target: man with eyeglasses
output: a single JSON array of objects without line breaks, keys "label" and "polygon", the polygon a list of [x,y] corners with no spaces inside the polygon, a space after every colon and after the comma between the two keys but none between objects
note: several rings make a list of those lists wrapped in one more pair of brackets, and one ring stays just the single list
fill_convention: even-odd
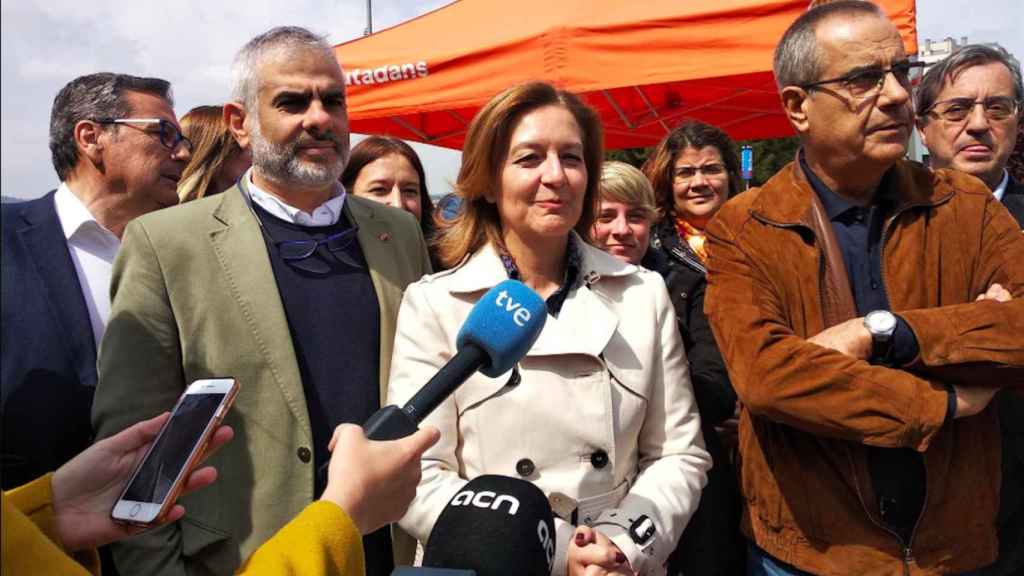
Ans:
[{"label": "man with eyeglasses", "polygon": [[60,186],[40,199],[2,206],[2,345],[0,349],[3,488],[10,488],[52,471],[90,444],[93,436],[89,418],[96,382],[96,352],[109,316],[111,268],[127,222],[145,213],[178,203],[176,183],[189,157],[190,144],[180,137],[167,80],[101,72],[76,78],[61,89],[52,104],[49,145]]},{"label": "man with eyeglasses", "polygon": [[1020,337],[1024,316],[1024,239],[1014,221],[978,181],[951,170],[930,171],[903,159],[913,124],[910,63],[897,29],[874,3],[840,0],[812,8],[789,26],[775,51],[774,71],[784,110],[802,141],[796,160],[763,185],[728,201],[707,228],[709,264],[706,310],[743,407],[740,422],[740,470],[746,507],[741,526],[749,541],[748,574],[964,574],[994,562],[997,550],[995,523],[998,504],[999,432],[989,402],[997,387],[1024,385],[1024,351]]},{"label": "man with eyeglasses", "polygon": [[[979,177],[1015,218],[1020,226],[1024,228],[1024,183],[1017,182],[1005,168],[1016,143],[1024,90],[1019,62],[1002,48],[982,45],[967,45],[958,49],[949,57],[931,67],[916,88],[915,99],[918,131],[929,152],[931,166],[937,168],[949,167]],[[1024,572],[1024,397],[1020,391],[1003,391],[996,396],[993,403],[998,411],[1002,436],[1002,485],[1000,490],[999,535],[999,559],[984,573],[999,576]]]},{"label": "man with eyeglasses", "polygon": [[1024,228],[1024,183],[1015,182],[1006,169],[1007,161],[1016,143],[1023,93],[1020,64],[1002,48],[982,45],[969,45],[960,48],[949,57],[931,67],[916,89],[915,98],[918,131],[929,152],[929,164],[935,168],[950,167],[980,178]]},{"label": "man with eyeglasses", "polygon": [[[186,498],[188,517],[112,547],[119,568],[130,574],[231,574],[243,559],[323,493],[326,485],[330,435],[339,423],[362,423],[384,403],[398,309],[405,286],[430,271],[429,257],[417,221],[408,213],[348,194],[338,181],[349,156],[349,134],[344,75],[328,43],[301,27],[279,27],[253,38],[236,55],[233,70],[233,96],[225,106],[225,122],[241,146],[252,151],[252,168],[228,191],[136,220],[128,229],[113,280],[114,307],[99,361],[99,381],[93,413],[98,438],[112,435],[134,422],[169,408],[192,380],[226,375],[238,379],[241,390],[226,421],[236,432],[236,439],[211,459],[222,475],[214,487]],[[392,546],[387,528],[364,536],[367,574],[385,576],[392,572]]]}]

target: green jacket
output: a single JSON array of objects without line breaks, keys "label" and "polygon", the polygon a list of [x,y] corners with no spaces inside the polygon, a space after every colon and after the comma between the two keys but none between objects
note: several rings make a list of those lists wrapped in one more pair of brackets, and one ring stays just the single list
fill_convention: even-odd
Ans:
[{"label": "green jacket", "polygon": [[[93,405],[93,424],[99,438],[110,436],[130,425],[169,409],[191,381],[227,375],[240,381],[240,392],[225,422],[234,428],[236,438],[208,461],[220,471],[215,485],[180,500],[187,510],[185,519],[115,545],[114,554],[121,573],[155,575],[230,574],[259,546],[313,501],[314,469],[311,429],[300,375],[284,311],[259,225],[237,186],[224,193],[140,217],[127,227],[111,279],[112,311],[99,356],[99,381]],[[345,212],[359,228],[358,235],[380,306],[380,396],[384,404],[397,314],[405,286],[431,271],[426,246],[415,219],[401,211],[349,195],[345,201]],[[339,326],[339,336],[359,337]]]}]

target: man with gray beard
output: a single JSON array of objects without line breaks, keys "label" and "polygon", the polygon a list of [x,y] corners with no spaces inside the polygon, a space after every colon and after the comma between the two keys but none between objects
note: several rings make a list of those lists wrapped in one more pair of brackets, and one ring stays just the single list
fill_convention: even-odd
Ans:
[{"label": "man with gray beard", "polygon": [[[349,154],[349,133],[343,73],[326,42],[302,28],[280,27],[252,39],[235,57],[233,101],[225,105],[224,118],[241,147],[252,150],[253,166],[228,192],[134,221],[128,228],[112,278],[113,308],[99,359],[99,381],[92,418],[98,437],[110,436],[131,424],[169,409],[190,382],[202,378],[231,375],[242,387],[226,423],[234,427],[237,439],[210,459],[222,477],[212,488],[182,499],[189,515],[180,521],[116,545],[114,553],[119,570],[132,574],[229,574],[261,543],[323,493],[331,433],[338,423],[361,423],[384,403],[397,312],[405,285],[430,271],[427,250],[416,221],[405,212],[348,195],[338,181]],[[392,565],[390,538],[384,529],[364,537],[368,574],[389,575]]]}]

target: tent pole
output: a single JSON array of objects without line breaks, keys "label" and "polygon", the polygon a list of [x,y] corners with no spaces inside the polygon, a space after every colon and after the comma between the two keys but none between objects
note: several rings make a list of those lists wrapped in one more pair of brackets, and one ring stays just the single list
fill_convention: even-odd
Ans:
[{"label": "tent pole", "polygon": [[608,90],[601,90],[601,91],[613,109],[629,130],[634,130],[635,127],[615,100]]},{"label": "tent pole", "polygon": [[366,0],[366,6],[367,24],[366,28],[364,32],[364,36],[368,36],[372,34],[373,30],[372,23],[372,0]]}]

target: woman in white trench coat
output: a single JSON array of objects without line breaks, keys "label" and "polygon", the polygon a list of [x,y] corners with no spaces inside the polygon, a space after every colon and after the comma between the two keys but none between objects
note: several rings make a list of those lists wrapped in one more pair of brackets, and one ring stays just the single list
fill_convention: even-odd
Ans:
[{"label": "woman in white trench coat", "polygon": [[[601,568],[587,573],[660,574],[698,501],[711,460],[705,451],[683,349],[666,289],[660,277],[590,247],[581,239],[593,222],[602,151],[602,135],[597,115],[572,95],[539,82],[515,86],[492,99],[470,123],[456,190],[464,200],[461,215],[441,227],[437,246],[443,263],[454,268],[409,285],[400,309],[388,400],[401,405],[455,354],[455,337],[474,304],[485,291],[509,277],[520,279],[546,299],[549,315],[539,339],[513,372],[492,379],[478,373],[469,379],[425,421],[441,429],[441,440],[423,456],[423,474],[416,497],[400,525],[424,544],[444,506],[468,480],[483,474],[501,474],[531,481],[547,495],[555,513],[557,538],[553,574],[581,574],[589,565]],[[519,385],[505,387],[516,376]]]}]

